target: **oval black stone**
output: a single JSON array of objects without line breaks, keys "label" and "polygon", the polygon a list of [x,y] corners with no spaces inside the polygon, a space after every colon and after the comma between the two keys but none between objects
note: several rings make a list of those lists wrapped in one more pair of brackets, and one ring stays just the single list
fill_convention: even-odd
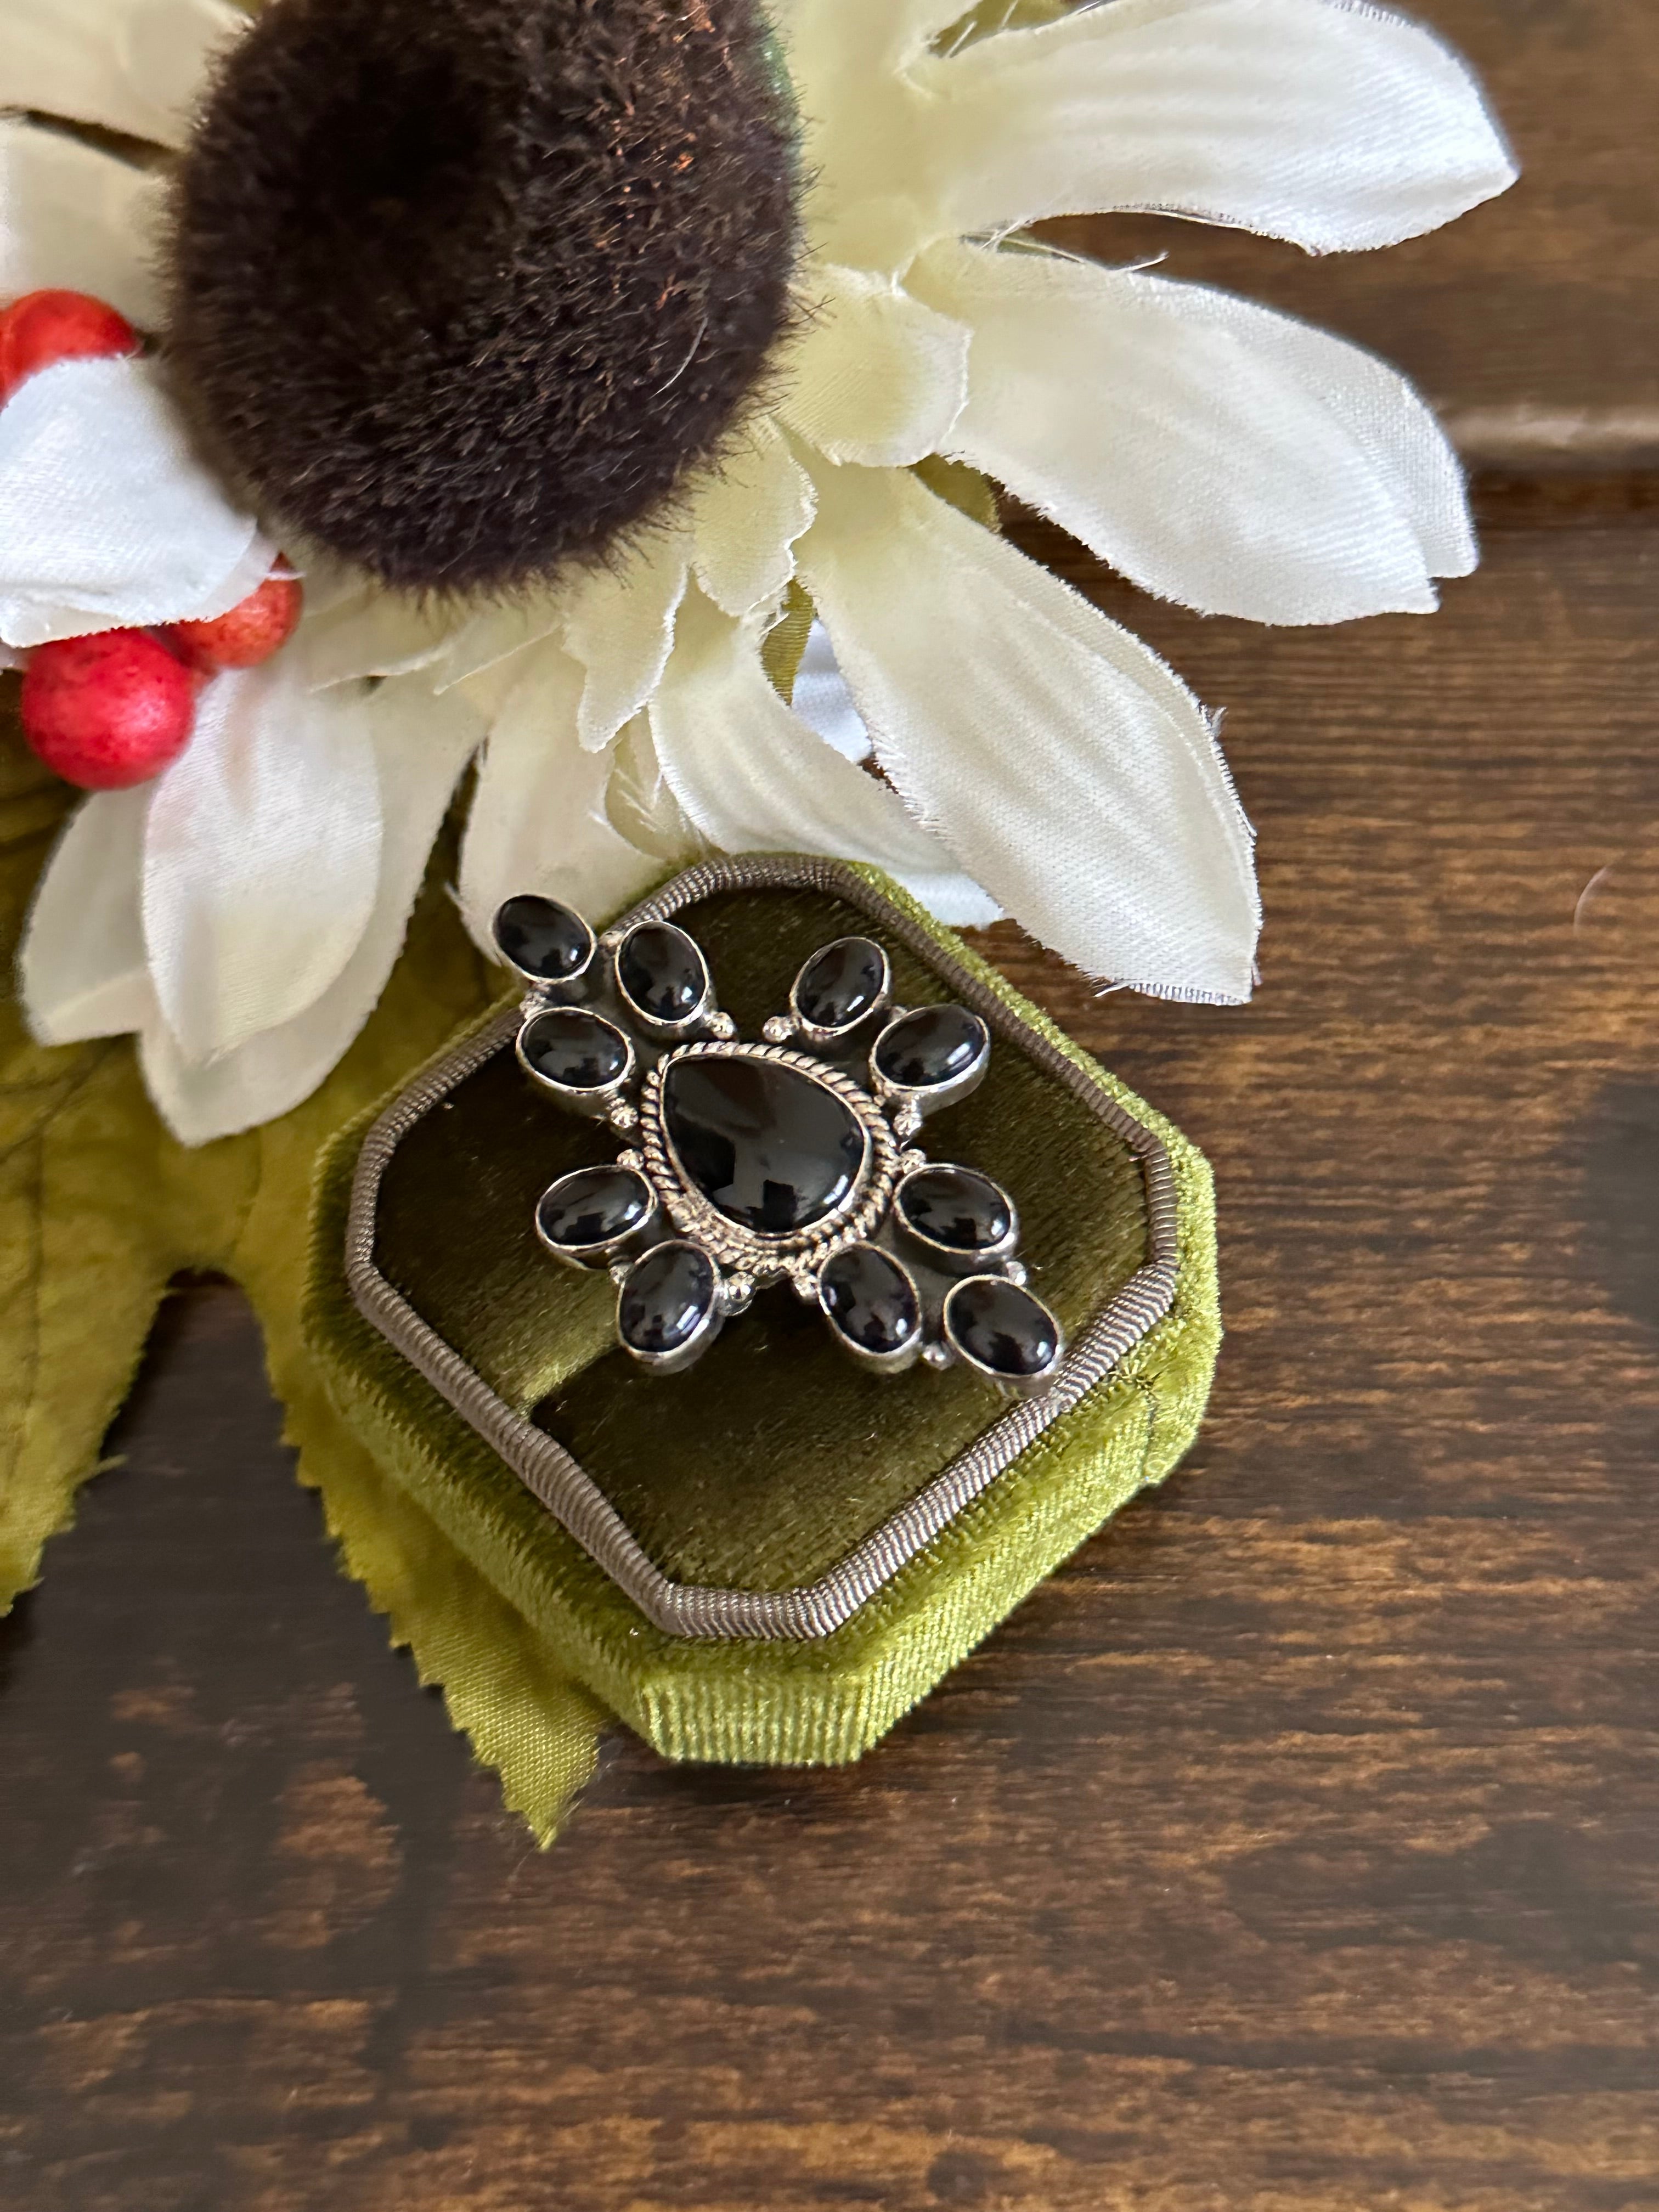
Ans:
[{"label": "oval black stone", "polygon": [[1044,1373],[1054,1362],[1062,1340],[1059,1324],[1047,1309],[1027,1291],[1004,1278],[976,1277],[954,1285],[945,1302],[943,1319],[947,1337],[972,1360],[997,1375],[1025,1381]]},{"label": "oval black stone", "polygon": [[867,1017],[880,1002],[888,982],[888,964],[881,948],[866,938],[848,936],[821,949],[802,967],[791,994],[796,1014],[812,1028],[823,1030],[848,1030]]},{"label": "oval black stone", "polygon": [[865,1166],[870,1140],[853,1110],[825,1084],[786,1064],[732,1053],[670,1060],[665,1073],[662,1097],[664,1126],[679,1166],[691,1185],[726,1218],[752,1233],[778,1237],[804,1230],[828,1216],[853,1193]]},{"label": "oval black stone", "polygon": [[995,1182],[974,1170],[944,1165],[922,1170],[908,1176],[899,1188],[896,1203],[903,1224],[924,1241],[962,1255],[977,1255],[994,1250],[1008,1238],[1016,1220],[1012,1203]]},{"label": "oval black stone", "polygon": [[555,901],[532,895],[523,895],[508,899],[497,912],[494,925],[495,939],[504,957],[520,971],[541,981],[566,982],[582,970],[591,954],[594,939],[588,925],[580,916]]},{"label": "oval black stone", "polygon": [[949,1005],[920,1009],[895,1023],[877,1042],[872,1059],[878,1073],[890,1084],[911,1090],[933,1089],[967,1074],[988,1048],[988,1032],[982,1020],[964,1008]]},{"label": "oval black stone", "polygon": [[618,1303],[618,1333],[625,1345],[640,1352],[665,1354],[684,1348],[713,1310],[718,1284],[714,1263],[700,1248],[684,1242],[671,1242],[658,1246],[635,1263],[623,1285]]},{"label": "oval black stone", "polygon": [[859,1349],[876,1355],[896,1353],[915,1340],[922,1325],[917,1291],[903,1269],[886,1253],[872,1246],[857,1244],[835,1255],[823,1267],[820,1279],[823,1307],[836,1328]]},{"label": "oval black stone", "polygon": [[521,1031],[519,1049],[532,1071],[556,1085],[574,1091],[598,1091],[617,1081],[628,1067],[628,1041],[612,1024],[582,1008],[552,1008],[534,1016]]},{"label": "oval black stone", "polygon": [[619,985],[634,1006],[652,1020],[666,1024],[684,1023],[693,1018],[708,992],[708,972],[700,948],[685,932],[668,923],[647,922],[630,931],[617,951],[617,973]]},{"label": "oval black stone", "polygon": [[645,1178],[635,1171],[615,1166],[598,1166],[574,1170],[559,1179],[544,1194],[538,1206],[538,1222],[546,1241],[566,1250],[579,1251],[610,1244],[635,1231],[650,1214],[653,1194]]}]

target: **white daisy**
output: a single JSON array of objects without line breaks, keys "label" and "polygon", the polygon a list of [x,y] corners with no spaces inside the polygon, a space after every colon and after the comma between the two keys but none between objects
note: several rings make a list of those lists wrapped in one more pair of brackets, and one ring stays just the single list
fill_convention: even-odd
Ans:
[{"label": "white daisy", "polygon": [[[1467,574],[1475,560],[1459,466],[1429,411],[1397,374],[1361,350],[1222,293],[1031,250],[1012,234],[1056,214],[1154,208],[1257,229],[1319,251],[1379,246],[1434,227],[1508,185],[1515,173],[1468,72],[1424,30],[1341,0],[1130,0],[1001,11],[1054,20],[963,37],[960,0],[780,0],[775,9],[805,127],[811,322],[777,368],[781,398],[683,521],[617,578],[542,603],[547,644],[507,665],[523,670],[486,754],[461,876],[465,908],[481,939],[497,900],[519,887],[615,904],[661,868],[654,822],[727,851],[786,845],[878,860],[951,921],[983,921],[999,906],[1091,973],[1165,995],[1236,1001],[1249,995],[1258,919],[1249,833],[1198,703],[1153,654],[1044,570],[928,491],[912,466],[936,454],[964,460],[1056,519],[1138,584],[1202,610],[1295,623],[1435,606],[1434,577]],[[761,672],[760,645],[792,577],[811,594],[889,787],[877,793],[781,707]]]},{"label": "white daisy", "polygon": [[[1215,291],[1037,252],[1017,234],[1047,216],[1149,208],[1257,229],[1319,252],[1376,246],[1431,228],[1508,185],[1514,171],[1468,74],[1427,32],[1346,0],[1113,0],[1071,10],[1039,1],[964,25],[962,0],[775,0],[805,134],[808,318],[772,367],[773,409],[747,421],[723,465],[618,566],[440,629],[366,585],[323,605],[270,669],[220,682],[190,751],[149,791],[94,798],[77,814],[43,885],[23,969],[30,1015],[46,1039],[139,1030],[156,1100],[179,1133],[197,1140],[281,1112],[325,1075],[379,995],[454,780],[485,724],[489,732],[462,858],[461,902],[481,943],[501,896],[540,889],[604,916],[689,852],[793,848],[878,861],[957,922],[1006,911],[1091,974],[1169,996],[1245,998],[1259,921],[1249,836],[1203,710],[1156,656],[1073,591],[927,488],[915,465],[947,456],[993,477],[1146,588],[1205,610],[1297,623],[1435,605],[1434,578],[1465,574],[1475,559],[1458,466],[1427,410],[1395,372],[1358,349]],[[246,20],[213,0],[9,0],[0,26],[0,99],[176,147],[210,52]],[[50,283],[93,290],[144,323],[154,179],[147,170],[23,121],[0,125],[0,273],[8,293]],[[157,528],[114,595],[74,562],[70,526],[33,513],[64,558],[19,528],[0,449],[0,635],[13,644],[128,619],[162,592]],[[149,466],[167,436],[141,367],[70,365],[35,380],[101,483],[137,483],[137,459],[70,404],[94,368],[153,416]],[[193,478],[202,537],[167,535],[173,560],[211,538],[188,580],[205,604],[254,553],[254,527]],[[777,696],[762,655],[793,586],[823,622],[795,710]]]}]

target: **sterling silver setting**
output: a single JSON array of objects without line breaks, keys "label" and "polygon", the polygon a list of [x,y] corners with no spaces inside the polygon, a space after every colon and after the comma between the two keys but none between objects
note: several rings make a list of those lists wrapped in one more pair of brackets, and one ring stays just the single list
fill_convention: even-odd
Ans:
[{"label": "sterling silver setting", "polygon": [[[791,1030],[810,1047],[835,1046],[890,1006],[891,993],[891,967],[886,951],[877,945],[874,949],[879,955],[879,983],[872,1002],[847,1020],[824,1024],[813,1023],[801,1009],[802,980],[813,963],[809,961],[791,987],[788,1018],[775,1018],[766,1027],[774,1042],[787,1042],[785,1032]],[[873,940],[842,938],[822,948],[815,959],[854,944],[873,944]]]},{"label": "sterling silver setting", "polygon": [[527,1001],[526,1017],[515,1042],[515,1054],[525,1073],[538,1088],[556,1098],[566,1109],[592,1118],[606,1118],[637,1079],[638,1054],[633,1041],[617,1024],[605,1024],[625,1049],[622,1067],[615,1076],[597,1085],[579,1085],[553,1079],[537,1065],[531,1050],[539,1024],[544,1028],[566,1011],[575,1012],[570,1001],[562,997],[552,1001],[538,997],[532,1008]]},{"label": "sterling silver setting", "polygon": [[[781,1279],[809,1282],[834,1253],[873,1237],[888,1209],[901,1172],[899,1148],[886,1119],[850,1078],[804,1053],[774,1045],[720,1042],[689,1045],[665,1057],[645,1079],[639,1103],[640,1154],[624,1153],[621,1164],[631,1167],[638,1159],[678,1230],[702,1246],[721,1266],[759,1287]],[[794,1067],[845,1103],[860,1123],[865,1135],[865,1158],[852,1193],[823,1218],[804,1230],[772,1236],[744,1231],[696,1189],[664,1124],[662,1095],[665,1068],[701,1056]]]},{"label": "sterling silver setting", "polygon": [[[629,1023],[645,1036],[657,1042],[672,1042],[695,1036],[717,1012],[713,981],[705,956],[689,933],[672,923],[647,921],[601,942],[611,963],[617,995]],[[635,998],[627,981],[629,952],[647,933],[674,939],[695,962],[698,984],[697,995],[689,1010],[680,1017],[659,1017]]]},{"label": "sterling silver setting", "polygon": [[[562,1110],[607,1121],[623,1142],[613,1167],[649,1190],[652,1203],[606,1227],[603,1212],[572,1214],[572,1191],[607,1182],[602,1171],[577,1170],[550,1187],[537,1206],[536,1235],[556,1261],[616,1279],[618,1343],[642,1368],[661,1376],[684,1372],[762,1291],[783,1283],[822,1313],[833,1340],[859,1365],[878,1375],[960,1365],[1019,1398],[1046,1392],[1066,1361],[1061,1326],[1027,1287],[1013,1200],[981,1171],[930,1158],[914,1142],[924,1118],[969,1097],[985,1079],[991,1036],[980,1015],[963,1006],[896,1007],[888,954],[871,939],[838,939],[805,963],[787,994],[788,1012],[767,1020],[758,1041],[744,1041],[719,1006],[708,959],[684,929],[651,919],[602,936],[557,903],[526,895],[507,902],[495,925],[502,959],[527,983],[515,1046],[520,1066]],[[920,1230],[900,1212],[901,1194],[923,1174],[962,1202],[942,1237]],[[571,1079],[556,1048],[565,1036],[594,1044],[601,1080]],[[845,1019],[838,1019],[834,979],[844,975]],[[902,1064],[884,1047],[908,1041]],[[801,1011],[808,979],[814,1019]],[[538,946],[550,972],[535,972]]]},{"label": "sterling silver setting", "polygon": [[[917,1178],[930,1172],[933,1163],[918,1162],[907,1167],[892,1193],[896,1220],[903,1247],[918,1254],[939,1272],[952,1278],[984,1273],[989,1267],[1000,1267],[1024,1285],[1024,1273],[1016,1260],[1020,1237],[1018,1212],[1011,1200],[1006,1202],[1007,1227],[1002,1234],[975,1247],[970,1254],[926,1232],[906,1218],[904,1205],[906,1193]],[[988,1186],[1006,1198],[988,1178],[983,1178]]]}]

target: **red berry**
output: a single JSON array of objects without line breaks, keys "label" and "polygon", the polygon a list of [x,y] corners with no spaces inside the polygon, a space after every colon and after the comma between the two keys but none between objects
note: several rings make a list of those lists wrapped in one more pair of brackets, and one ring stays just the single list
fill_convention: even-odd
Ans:
[{"label": "red berry", "polygon": [[89,295],[72,291],[47,289],[22,295],[0,314],[0,404],[3,404],[23,381],[38,371],[66,359],[132,355],[140,349],[140,339],[133,326],[113,308]]},{"label": "red berry", "polygon": [[45,764],[64,780],[90,791],[126,788],[155,776],[178,756],[189,739],[194,722],[196,687],[189,670],[159,641],[143,630],[118,630],[47,643],[33,650],[21,690],[21,722],[26,740]]},{"label": "red berry", "polygon": [[274,574],[228,613],[210,620],[182,622],[170,626],[169,635],[182,655],[199,670],[210,671],[254,667],[271,657],[289,639],[300,620],[303,604],[303,586],[296,577]]}]

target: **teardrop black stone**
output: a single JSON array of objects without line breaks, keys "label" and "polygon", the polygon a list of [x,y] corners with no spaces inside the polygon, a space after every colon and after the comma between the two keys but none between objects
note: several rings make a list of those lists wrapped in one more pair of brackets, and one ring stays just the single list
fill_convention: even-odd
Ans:
[{"label": "teardrop black stone", "polygon": [[1028,1291],[1004,1278],[977,1277],[956,1285],[945,1302],[944,1322],[947,1337],[980,1366],[1014,1381],[1029,1380],[1043,1374],[1055,1363],[1062,1336],[1056,1319]]},{"label": "teardrop black stone", "polygon": [[643,1176],[633,1170],[614,1166],[597,1166],[576,1170],[560,1178],[544,1194],[538,1208],[538,1224],[547,1242],[563,1249],[576,1252],[609,1245],[639,1228],[651,1212],[653,1193]]},{"label": "teardrop black stone", "polygon": [[888,985],[888,964],[881,948],[870,939],[857,936],[841,939],[817,951],[800,970],[792,994],[795,1013],[813,1029],[836,1031],[850,1030],[867,1017],[879,1003]]},{"label": "teardrop black stone", "polygon": [[961,1006],[948,1005],[920,1009],[892,1024],[877,1042],[873,1057],[876,1071],[889,1083],[906,1089],[926,1090],[954,1081],[969,1073],[988,1050],[989,1039],[986,1025],[979,1018]]},{"label": "teardrop black stone", "polygon": [[666,1024],[682,1024],[694,1017],[709,991],[708,969],[700,948],[686,933],[671,924],[647,922],[630,931],[617,952],[617,973],[622,989],[635,1008],[652,1020]]},{"label": "teardrop black stone", "polygon": [[904,1270],[884,1251],[869,1245],[855,1245],[835,1255],[824,1267],[820,1278],[823,1305],[834,1327],[855,1347],[874,1355],[893,1355],[914,1341],[922,1325],[918,1295]]},{"label": "teardrop black stone", "polygon": [[613,1024],[582,1008],[552,1008],[535,1016],[520,1032],[519,1049],[524,1060],[535,1073],[558,1087],[580,1091],[601,1090],[620,1079],[628,1066],[628,1041]]},{"label": "teardrop black stone", "polygon": [[545,982],[566,982],[581,971],[591,955],[594,939],[588,925],[579,915],[554,901],[534,895],[523,895],[508,899],[499,909],[493,926],[495,941],[504,957],[520,972]]},{"label": "teardrop black stone", "polygon": [[864,1170],[870,1140],[853,1110],[827,1085],[787,1064],[733,1053],[671,1060],[665,1069],[661,1098],[665,1128],[679,1166],[690,1184],[726,1218],[753,1234],[780,1237],[805,1230],[830,1214],[852,1194]]},{"label": "teardrop black stone", "polygon": [[994,1250],[1007,1240],[1015,1224],[1013,1204],[994,1182],[974,1170],[943,1165],[920,1170],[907,1178],[900,1188],[896,1203],[903,1225],[926,1242],[963,1255],[979,1255]]},{"label": "teardrop black stone", "polygon": [[717,1285],[715,1268],[706,1253],[692,1244],[672,1241],[658,1246],[635,1263],[623,1285],[618,1304],[618,1333],[624,1345],[637,1352],[662,1355],[683,1349],[695,1335],[714,1307]]}]

